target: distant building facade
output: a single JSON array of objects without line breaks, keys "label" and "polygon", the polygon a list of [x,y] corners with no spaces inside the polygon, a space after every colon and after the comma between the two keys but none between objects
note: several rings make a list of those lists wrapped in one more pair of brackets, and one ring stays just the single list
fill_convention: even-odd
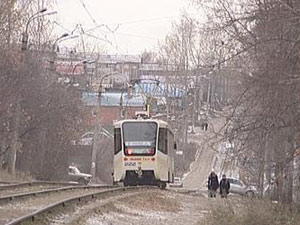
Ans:
[{"label": "distant building facade", "polygon": [[[138,111],[144,110],[145,105],[144,104],[144,99],[140,96],[134,96],[129,99],[127,93],[118,92],[110,93],[112,92],[101,93],[101,101],[99,101],[98,94],[97,92],[83,92],[82,95],[82,100],[85,107],[84,121],[87,126],[94,126],[97,121],[97,117],[100,116],[100,120],[101,124],[106,125],[112,125],[114,121],[127,118],[132,118],[135,116],[135,112]],[[100,113],[100,115],[96,114]]]}]

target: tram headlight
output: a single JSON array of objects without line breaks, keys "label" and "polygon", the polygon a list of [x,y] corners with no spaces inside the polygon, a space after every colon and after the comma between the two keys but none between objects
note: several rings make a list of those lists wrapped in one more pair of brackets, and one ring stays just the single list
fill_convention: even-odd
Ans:
[{"label": "tram headlight", "polygon": [[152,155],[154,154],[154,149],[153,148],[149,148],[148,151],[149,154]]},{"label": "tram headlight", "polygon": [[125,152],[126,152],[127,155],[132,155],[133,153],[133,149],[129,148],[127,148]]}]

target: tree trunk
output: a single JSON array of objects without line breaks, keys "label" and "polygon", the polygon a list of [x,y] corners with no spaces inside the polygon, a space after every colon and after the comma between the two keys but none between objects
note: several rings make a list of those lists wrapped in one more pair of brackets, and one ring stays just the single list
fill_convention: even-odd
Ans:
[{"label": "tree trunk", "polygon": [[21,105],[18,101],[16,105],[14,125],[14,130],[12,139],[11,144],[11,148],[9,153],[8,162],[8,172],[12,174],[15,174],[15,170],[16,164],[17,153],[20,148],[21,144],[20,145],[19,134],[20,119],[21,113]]},{"label": "tree trunk", "polygon": [[262,141],[260,145],[260,150],[259,171],[259,194],[261,198],[263,196],[264,186],[265,167],[265,155],[266,141],[264,133],[262,136]]}]

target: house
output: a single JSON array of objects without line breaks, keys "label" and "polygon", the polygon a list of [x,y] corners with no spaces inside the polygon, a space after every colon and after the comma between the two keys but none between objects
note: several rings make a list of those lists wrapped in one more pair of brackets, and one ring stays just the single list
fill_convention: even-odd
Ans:
[{"label": "house", "polygon": [[82,100],[85,107],[85,111],[84,120],[87,126],[94,126],[97,121],[97,116],[100,116],[100,121],[102,125],[106,126],[112,125],[114,121],[127,118],[132,118],[135,116],[135,112],[143,110],[145,106],[145,101],[141,95],[137,96],[128,97],[128,94],[123,92],[109,92],[101,93],[101,99],[99,100],[97,92],[82,92]]}]

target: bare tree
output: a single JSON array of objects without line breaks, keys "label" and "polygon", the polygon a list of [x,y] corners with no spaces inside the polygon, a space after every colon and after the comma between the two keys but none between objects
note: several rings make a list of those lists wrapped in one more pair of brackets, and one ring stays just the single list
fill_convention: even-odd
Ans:
[{"label": "bare tree", "polygon": [[298,1],[279,1],[275,0],[265,1],[216,1],[209,3],[199,0],[198,4],[212,8],[209,12],[209,18],[215,22],[215,29],[233,39],[236,47],[221,63],[236,61],[243,71],[240,76],[241,86],[241,92],[236,98],[233,111],[229,117],[232,125],[228,128],[228,132],[239,144],[239,157],[257,165],[253,167],[256,171],[261,192],[263,191],[264,178],[268,168],[270,175],[270,168],[275,168],[275,179],[278,186],[278,196],[281,201],[291,203],[292,199],[292,180],[293,175],[292,166],[294,147],[297,140],[298,128],[299,86],[298,80],[299,74],[299,33],[300,25],[298,19],[300,6]]},{"label": "bare tree", "polygon": [[[7,21],[5,20],[0,22],[0,83],[1,87],[0,94],[0,133],[1,137],[0,144],[0,149],[1,167],[6,168],[13,174],[16,168],[21,171],[27,172],[37,177],[45,179],[53,179],[65,176],[67,173],[68,160],[67,151],[71,144],[71,140],[76,136],[76,132],[80,129],[81,119],[82,114],[80,108],[79,94],[71,87],[63,86],[57,82],[57,75],[51,71],[47,71],[43,66],[47,57],[40,51],[21,51],[21,47],[19,43],[20,32],[23,19],[26,20],[22,15],[26,15],[27,10],[34,6],[35,2],[22,1],[18,3],[28,7],[19,9],[17,6],[11,5],[12,9],[11,22],[10,39],[5,38],[6,33]],[[9,5],[1,3],[0,10],[5,11]],[[6,44],[11,42],[11,46]]]}]

